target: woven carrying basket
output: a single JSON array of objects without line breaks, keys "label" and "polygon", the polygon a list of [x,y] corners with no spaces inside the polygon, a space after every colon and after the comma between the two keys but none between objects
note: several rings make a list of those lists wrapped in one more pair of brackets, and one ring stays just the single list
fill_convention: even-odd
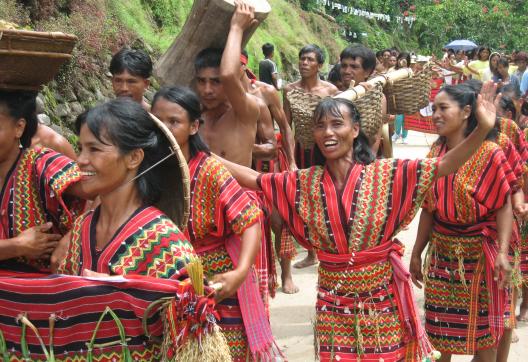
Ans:
[{"label": "woven carrying basket", "polygon": [[417,73],[411,78],[403,79],[393,83],[388,81],[384,89],[387,101],[387,113],[392,114],[412,114],[427,106],[429,102],[431,87],[432,69],[430,65],[426,65],[422,71]]},{"label": "woven carrying basket", "polygon": [[295,139],[300,142],[303,148],[310,149],[314,146],[313,131],[313,116],[315,110],[322,99],[320,96],[310,93],[305,92],[299,89],[295,88],[287,93],[287,96],[290,106],[294,128]]},{"label": "woven carrying basket", "polygon": [[373,89],[369,91],[362,97],[353,101],[354,104],[357,108],[360,114],[361,126],[362,131],[370,138],[376,135],[383,124],[382,101],[383,94],[382,92],[383,88],[381,84],[377,84]]},{"label": "woven carrying basket", "polygon": [[42,85],[47,83],[54,78],[63,64],[69,60],[77,39],[74,35],[59,33],[39,32],[20,30],[5,30],[0,30],[0,88],[12,90],[38,90]]}]

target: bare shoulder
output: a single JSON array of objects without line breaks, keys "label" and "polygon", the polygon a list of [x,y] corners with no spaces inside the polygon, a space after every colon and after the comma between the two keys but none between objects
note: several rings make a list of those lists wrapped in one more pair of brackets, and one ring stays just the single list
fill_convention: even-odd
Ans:
[{"label": "bare shoulder", "polygon": [[255,83],[258,89],[264,94],[276,93],[277,91],[274,86],[271,85],[264,82],[258,81],[255,82]]},{"label": "bare shoulder", "polygon": [[329,82],[325,81],[321,81],[322,84],[321,89],[320,95],[324,97],[328,96],[332,96],[340,92],[338,88],[336,86]]},{"label": "bare shoulder", "polygon": [[299,89],[301,88],[300,84],[300,80],[298,80],[298,81],[287,84],[284,88],[285,93],[287,93],[292,90],[295,89]]}]

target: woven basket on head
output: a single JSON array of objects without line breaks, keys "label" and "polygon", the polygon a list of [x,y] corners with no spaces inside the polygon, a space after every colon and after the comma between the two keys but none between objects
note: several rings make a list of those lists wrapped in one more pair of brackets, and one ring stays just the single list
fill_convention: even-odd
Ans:
[{"label": "woven basket on head", "polygon": [[426,65],[422,71],[414,74],[412,78],[403,79],[395,82],[387,82],[387,83],[384,89],[387,101],[387,113],[392,114],[412,114],[427,106],[429,102],[431,87],[432,70],[430,65]]},{"label": "woven basket on head", "polygon": [[155,206],[168,215],[181,231],[186,228],[190,212],[190,176],[187,162],[178,144],[171,131],[157,118],[150,113],[151,118],[166,137],[174,156],[166,160],[159,166],[164,168],[165,177],[161,180],[164,193],[161,199]]},{"label": "woven basket on head", "polygon": [[382,103],[382,99],[383,95],[382,91],[383,89],[382,85],[378,83],[372,90],[366,92],[364,96],[353,101],[354,104],[357,108],[360,114],[361,126],[362,131],[370,138],[376,135],[383,124]]},{"label": "woven basket on head", "polygon": [[63,64],[71,58],[73,49],[77,40],[77,36],[61,33],[37,32],[33,31],[4,29],[0,29],[0,89],[17,90],[38,90],[42,85],[47,83],[54,78]]}]

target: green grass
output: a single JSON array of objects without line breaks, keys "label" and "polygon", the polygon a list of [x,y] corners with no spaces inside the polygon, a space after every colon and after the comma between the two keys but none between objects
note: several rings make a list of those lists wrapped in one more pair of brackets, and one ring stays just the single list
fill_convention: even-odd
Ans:
[{"label": "green grass", "polygon": [[[146,43],[159,52],[163,52],[171,45],[184,22],[192,5],[192,0],[157,0],[152,2],[155,11],[153,12],[151,7],[140,0],[122,0],[120,1],[109,1],[108,4],[110,9],[115,15],[128,29],[133,31],[139,35]],[[175,11],[167,13],[167,17],[163,20],[167,21],[160,27],[156,23],[154,15],[167,7]],[[169,17],[173,19],[172,23],[168,21]]]},{"label": "green grass", "polygon": [[[346,42],[338,35],[337,24],[332,23],[320,16],[309,12],[305,12],[290,3],[283,0],[269,0],[272,11],[264,23],[260,25],[248,44],[247,49],[250,56],[249,67],[257,71],[259,61],[262,57],[261,47],[264,43],[269,42],[275,45],[276,51],[275,60],[278,64],[280,69],[289,71],[296,62],[299,49],[306,44],[314,43],[322,47],[334,64],[341,49],[346,46]],[[122,23],[129,29],[135,32],[149,45],[158,52],[163,52],[171,45],[184,23],[191,9],[193,0],[121,0],[119,1],[108,1],[109,8]],[[287,64],[282,64],[284,59]]]}]

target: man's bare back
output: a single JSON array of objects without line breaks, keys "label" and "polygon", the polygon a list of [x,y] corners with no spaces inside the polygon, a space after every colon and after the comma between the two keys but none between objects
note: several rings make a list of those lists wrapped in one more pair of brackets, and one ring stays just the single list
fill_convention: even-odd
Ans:
[{"label": "man's bare back", "polygon": [[293,134],[283,109],[279,95],[275,87],[260,81],[254,81],[249,89],[250,93],[256,96],[264,102],[268,108],[273,120],[276,122],[282,136],[282,146],[290,165],[290,169],[296,169],[294,157],[294,145]]}]

